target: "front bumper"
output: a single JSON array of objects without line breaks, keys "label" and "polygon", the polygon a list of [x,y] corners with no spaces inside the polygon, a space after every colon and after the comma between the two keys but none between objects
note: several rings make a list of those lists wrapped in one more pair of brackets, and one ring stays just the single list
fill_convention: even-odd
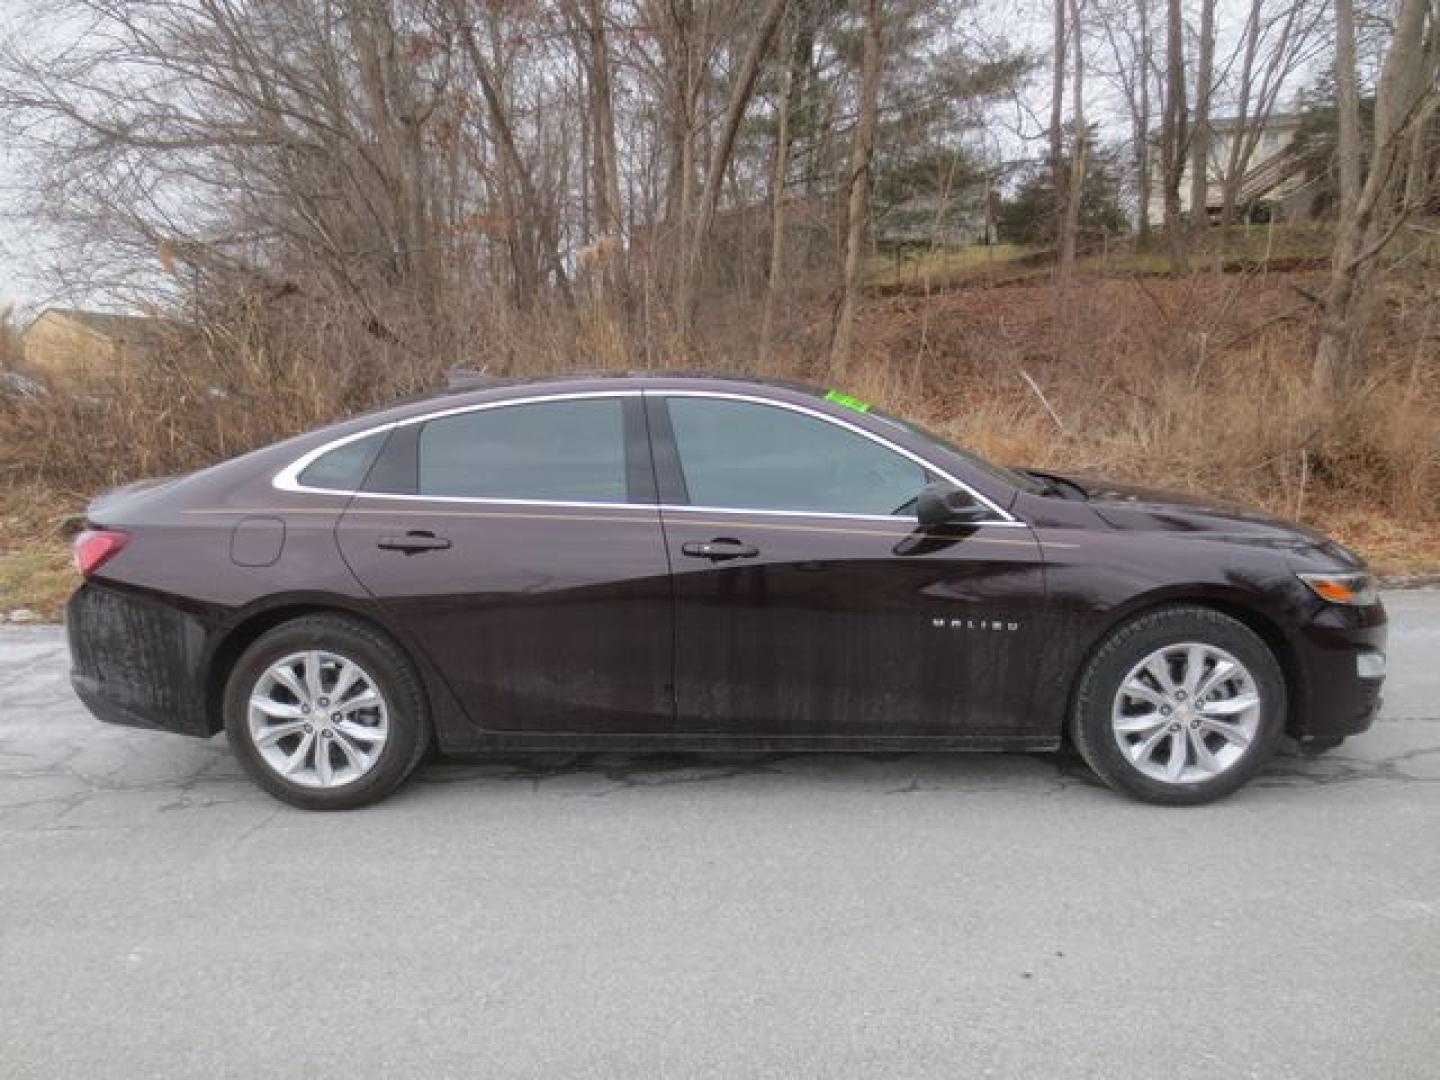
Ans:
[{"label": "front bumper", "polygon": [[205,709],[203,674],[207,631],[200,619],[145,594],[91,580],[83,584],[67,602],[65,621],[72,662],[71,683],[83,703],[100,721],[204,737],[215,734]]},{"label": "front bumper", "polygon": [[1291,714],[1289,733],[1297,738],[1325,740],[1359,734],[1371,727],[1382,705],[1383,672],[1375,677],[1375,658],[1384,654],[1389,620],[1380,602],[1365,607],[1355,608],[1326,604],[1316,609],[1304,626],[1298,651],[1301,680]]}]

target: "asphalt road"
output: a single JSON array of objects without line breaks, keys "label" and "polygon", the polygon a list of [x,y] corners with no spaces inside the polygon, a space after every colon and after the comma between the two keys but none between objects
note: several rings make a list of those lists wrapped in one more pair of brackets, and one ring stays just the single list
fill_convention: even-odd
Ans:
[{"label": "asphalt road", "polygon": [[341,815],[309,815],[274,803],[245,782],[223,744],[105,727],[89,719],[66,686],[62,636],[51,627],[0,632],[0,1076],[6,1077],[777,1077],[1436,1077],[1440,1055],[1440,592],[1389,595],[1394,622],[1386,712],[1373,731],[1319,760],[1282,757],[1250,788],[1218,806],[1174,812],[1137,805],[1096,786],[1073,760],[1039,756],[934,756],[538,759],[428,764],[402,794],[377,808]]}]

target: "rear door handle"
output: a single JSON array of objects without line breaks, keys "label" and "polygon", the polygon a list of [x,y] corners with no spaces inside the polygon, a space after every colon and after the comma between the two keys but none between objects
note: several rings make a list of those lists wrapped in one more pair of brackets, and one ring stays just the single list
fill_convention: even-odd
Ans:
[{"label": "rear door handle", "polygon": [[688,557],[707,558],[713,561],[722,561],[740,558],[751,558],[759,555],[759,548],[734,538],[720,537],[707,542],[690,542],[682,545],[682,553]]},{"label": "rear door handle", "polygon": [[411,555],[427,551],[442,550],[451,548],[451,540],[436,536],[433,532],[421,530],[408,532],[402,537],[384,537],[379,540],[377,545],[381,550],[398,551]]}]

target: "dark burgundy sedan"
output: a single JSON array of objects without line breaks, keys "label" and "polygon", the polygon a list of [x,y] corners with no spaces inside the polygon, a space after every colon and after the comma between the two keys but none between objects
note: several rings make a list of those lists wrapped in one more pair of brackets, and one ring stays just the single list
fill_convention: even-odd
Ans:
[{"label": "dark burgundy sedan", "polygon": [[1150,802],[1194,805],[1235,790],[1262,766],[1284,733],[1321,749],[1369,726],[1379,704],[1386,616],[1361,560],[1323,535],[1256,513],[1048,473],[1000,468],[842,393],[757,381],[645,375],[521,383],[480,383],[347,421],[178,479],[131,485],[96,500],[75,552],[85,579],[66,611],[77,692],[100,719],[206,737],[224,728],[249,773],[272,794],[307,809],[353,808],[394,791],[432,745],[440,750],[1056,750],[1067,735],[1103,781]]}]

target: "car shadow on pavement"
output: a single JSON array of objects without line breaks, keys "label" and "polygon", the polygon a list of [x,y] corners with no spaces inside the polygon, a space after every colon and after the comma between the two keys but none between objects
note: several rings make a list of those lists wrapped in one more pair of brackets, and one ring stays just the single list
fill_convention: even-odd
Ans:
[{"label": "car shadow on pavement", "polygon": [[[1001,790],[1047,795],[1077,789],[1111,794],[1069,747],[1056,753],[931,753],[602,753],[504,754],[433,757],[424,762],[412,781],[411,789],[488,783],[519,784],[540,791],[597,796],[682,785],[708,785],[749,791],[803,788],[852,789],[891,794]],[[1258,788],[1317,786],[1370,780],[1415,781],[1440,780],[1440,747],[1413,747],[1381,760],[1347,755],[1342,748],[1322,756],[1308,756],[1288,741],[1252,782]]]},{"label": "car shadow on pavement", "polygon": [[[1004,792],[1026,800],[1060,795],[1083,800],[1124,800],[1103,787],[1071,750],[1054,753],[547,753],[470,755],[426,758],[409,784],[372,812],[384,813],[389,805],[432,808],[514,801],[515,797],[582,798],[622,797],[691,787],[701,799],[930,794],[966,795]],[[48,722],[0,728],[0,830],[31,827],[108,828],[139,824],[159,812],[214,808],[285,811],[251,783],[222,737],[198,740],[87,723],[68,724],[58,717]],[[1420,784],[1440,782],[1440,722],[1416,717],[1384,721],[1379,730],[1320,757],[1302,756],[1288,743],[1250,785],[1250,794],[1355,783]]]},{"label": "car shadow on pavement", "polygon": [[768,786],[857,788],[899,794],[945,789],[978,790],[1003,787],[1048,790],[1073,786],[1100,786],[1074,754],[813,753],[797,752],[743,753],[583,753],[434,756],[423,764],[411,782],[417,787],[495,782],[522,784],[538,790],[566,790],[576,794],[605,795],[628,790],[642,790],[688,785],[726,785],[752,790],[758,783]]}]

